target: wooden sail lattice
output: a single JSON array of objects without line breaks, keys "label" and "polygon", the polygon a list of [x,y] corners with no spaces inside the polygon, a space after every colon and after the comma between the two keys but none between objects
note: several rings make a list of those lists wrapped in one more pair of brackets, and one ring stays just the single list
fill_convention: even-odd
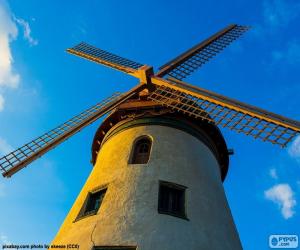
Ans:
[{"label": "wooden sail lattice", "polygon": [[143,66],[144,65],[139,63],[111,53],[95,47],[86,43],[82,42],[81,43],[77,45],[72,48],[67,49],[67,52],[92,61],[98,63],[102,64],[109,67],[122,71],[129,74],[134,74],[137,70],[139,68]]},{"label": "wooden sail lattice", "polygon": [[[181,81],[208,61],[248,30],[250,27],[233,24],[225,28],[209,38],[198,44],[161,67],[155,75],[152,67],[136,62],[92,46],[86,43],[81,43],[67,50],[69,53],[112,68],[123,72],[139,79],[140,83],[124,94],[117,93],[83,112],[57,127],[8,154],[0,158],[0,170],[5,177],[9,177],[17,172],[88,125],[119,106],[127,100],[133,97],[143,98],[146,94],[151,103],[155,102],[198,119],[202,119],[219,126],[224,127],[283,147],[300,133],[300,123],[282,116],[264,110],[186,83]],[[142,90],[143,94],[139,95]]]},{"label": "wooden sail lattice", "polygon": [[61,125],[51,130],[19,148],[4,156],[0,158],[0,170],[4,176],[10,176],[14,173],[22,168],[54,147],[70,137],[108,112],[114,108],[122,101],[132,96],[135,92],[129,95],[122,95],[118,92],[108,98],[86,110],[78,115],[70,119]]},{"label": "wooden sail lattice", "polygon": [[217,95],[223,99],[208,97],[203,94],[202,98],[198,95],[188,94],[183,91],[177,90],[171,87],[161,85],[163,86],[157,86],[156,90],[151,93],[148,98],[170,108],[178,111],[193,117],[203,119],[220,126],[228,128],[237,132],[246,134],[262,140],[277,144],[283,147],[299,133],[300,123],[286,118],[282,118],[272,113],[255,108],[249,111],[249,105],[242,107],[240,102],[234,104],[231,99],[230,99]]},{"label": "wooden sail lattice", "polygon": [[223,30],[217,33],[208,39],[193,47],[181,55],[164,65],[160,67],[160,71],[155,75],[161,77],[172,77],[180,80],[184,79],[215,56],[231,43],[238,38],[251,27],[246,26],[236,25],[230,25]]}]

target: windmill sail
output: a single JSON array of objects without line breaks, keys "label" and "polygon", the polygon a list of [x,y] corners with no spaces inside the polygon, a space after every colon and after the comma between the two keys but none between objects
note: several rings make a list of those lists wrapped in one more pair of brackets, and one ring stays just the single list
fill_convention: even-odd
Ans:
[{"label": "windmill sail", "polygon": [[92,61],[121,71],[136,77],[139,77],[138,70],[139,68],[143,66],[144,65],[111,53],[100,49],[83,42],[80,43],[72,48],[67,49],[67,52]]},{"label": "windmill sail", "polygon": [[160,68],[157,74],[153,76],[153,68],[113,54],[84,43],[79,44],[66,50],[70,53],[121,71],[136,77],[140,79],[140,84],[124,94],[115,94],[50,131],[10,153],[0,158],[0,170],[5,177],[9,177],[24,167],[79,131],[139,92],[147,88],[148,99],[155,102],[194,117],[206,120],[217,125],[261,139],[285,147],[300,131],[300,123],[295,121],[261,109],[188,84],[180,81],[202,65],[249,29],[247,26],[231,25],[184,53]]},{"label": "windmill sail", "polygon": [[300,122],[295,121],[261,109],[220,95],[204,89],[196,87],[175,79],[169,79],[168,81],[157,78],[153,78],[153,83],[156,84],[156,89],[150,94],[148,98],[161,104],[194,117],[206,120],[220,126],[229,128],[229,129],[249,135],[284,147],[290,141],[300,132]]},{"label": "windmill sail", "polygon": [[69,120],[39,137],[21,147],[14,151],[0,158],[0,169],[4,177],[10,177],[18,171],[27,166],[27,165],[64,141],[105,114],[117,107],[117,106],[137,93],[141,89],[140,85],[131,90],[124,94],[116,93],[110,97],[95,105]]},{"label": "windmill sail", "polygon": [[207,39],[193,47],[184,53],[180,55],[171,61],[160,67],[160,71],[155,75],[159,77],[164,77],[166,76],[175,78],[179,80],[182,80],[200,67],[221,51],[232,42],[242,35],[245,32],[250,28],[246,26],[235,25],[230,25],[224,29]]}]

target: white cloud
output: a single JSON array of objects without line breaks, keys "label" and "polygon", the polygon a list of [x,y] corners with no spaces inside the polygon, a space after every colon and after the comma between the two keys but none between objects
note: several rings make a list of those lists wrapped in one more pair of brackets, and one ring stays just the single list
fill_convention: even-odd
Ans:
[{"label": "white cloud", "polygon": [[288,149],[288,154],[292,157],[297,159],[300,160],[300,136],[297,136]]},{"label": "white cloud", "polygon": [[264,7],[263,13],[265,24],[269,26],[271,28],[275,28],[282,27],[287,25],[299,15],[300,6],[299,2],[295,1],[277,0],[265,0],[263,4],[263,9]]},{"label": "white cloud", "polygon": [[15,17],[14,19],[23,29],[23,35],[25,39],[26,40],[28,41],[30,45],[34,46],[38,44],[38,40],[37,40],[33,38],[32,39],[31,33],[31,29],[28,22],[27,23],[24,19],[18,18]]},{"label": "white cloud", "polygon": [[270,169],[269,174],[273,179],[278,179],[277,170],[275,168],[271,168],[273,169]]},{"label": "white cloud", "polygon": [[2,183],[0,183],[0,197],[4,197],[5,195],[5,185]]},{"label": "white cloud", "polygon": [[0,112],[4,109],[4,105],[5,101],[4,102],[4,98],[0,93]]},{"label": "white cloud", "polygon": [[[16,25],[12,19],[10,12],[6,4],[3,0],[0,0],[0,58],[0,90],[4,88],[4,87],[17,88],[20,80],[20,75],[14,71],[13,66],[13,59],[10,46],[11,42],[17,38],[18,32]],[[0,111],[4,109],[4,98],[1,94],[0,99]]]},{"label": "white cloud", "polygon": [[17,28],[15,24],[12,19],[8,9],[3,1],[0,1],[0,56],[1,54],[0,61],[0,87],[4,86],[16,88],[18,85],[20,77],[17,73],[13,72],[12,66],[13,58],[11,53],[10,44],[12,40],[16,39],[18,32]]},{"label": "white cloud", "polygon": [[2,244],[10,245],[11,243],[8,239],[8,237],[6,235],[2,234],[0,236],[0,240]]},{"label": "white cloud", "polygon": [[4,140],[4,139],[0,137],[0,154],[3,155],[4,155],[12,151],[13,151],[13,147],[6,142],[6,140]]},{"label": "white cloud", "polygon": [[286,47],[279,51],[280,50],[273,51],[271,55],[274,63],[278,62],[283,63],[281,62],[298,65],[300,62],[300,42],[295,40],[290,42],[289,42]]},{"label": "white cloud", "polygon": [[286,27],[296,19],[300,16],[300,1],[276,0],[264,0],[262,7],[262,21],[254,25],[255,27],[251,33],[257,37],[266,36],[266,34],[270,34],[274,35],[274,32]]},{"label": "white cloud", "polygon": [[278,205],[281,211],[282,215],[285,219],[289,219],[290,218],[294,215],[295,211],[293,210],[296,205],[296,201],[294,195],[294,193],[289,185],[290,184],[279,184],[272,187],[264,192],[265,198],[272,201]]},{"label": "white cloud", "polygon": [[[17,88],[20,82],[20,76],[18,72],[14,69],[13,64],[14,61],[11,49],[11,43],[17,38],[18,34],[18,29],[16,24],[20,25],[23,29],[24,38],[28,41],[30,45],[37,45],[38,41],[31,36],[31,30],[28,22],[23,19],[14,17],[10,11],[8,6],[5,0],[0,0],[0,90],[2,93],[4,88]],[[0,112],[4,109],[4,105],[5,101],[3,95],[0,94]]]}]

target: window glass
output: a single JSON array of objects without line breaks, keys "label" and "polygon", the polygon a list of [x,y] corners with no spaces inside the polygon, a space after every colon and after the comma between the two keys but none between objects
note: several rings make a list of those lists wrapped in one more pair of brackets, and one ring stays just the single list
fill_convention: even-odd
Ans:
[{"label": "window glass", "polygon": [[136,141],[133,148],[133,152],[132,159],[130,163],[133,164],[144,164],[148,163],[151,149],[152,142],[150,138],[146,137],[142,137]]},{"label": "window glass", "polygon": [[95,192],[92,192],[88,193],[86,200],[82,209],[77,217],[77,219],[90,215],[93,215],[97,213],[100,207],[104,197],[107,189],[106,188]]},{"label": "window glass", "polygon": [[158,211],[159,213],[163,213],[180,217],[186,217],[185,208],[185,187],[180,185],[167,182],[160,182],[159,190]]}]

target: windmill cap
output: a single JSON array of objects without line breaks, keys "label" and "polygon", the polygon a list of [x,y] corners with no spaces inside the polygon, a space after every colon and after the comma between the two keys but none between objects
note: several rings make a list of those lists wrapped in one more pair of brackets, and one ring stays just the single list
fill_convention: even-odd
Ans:
[{"label": "windmill cap", "polygon": [[185,114],[174,111],[151,101],[143,100],[129,100],[121,105],[103,121],[95,134],[92,146],[92,156],[91,163],[94,165],[96,161],[98,153],[105,142],[115,134],[129,128],[144,125],[159,125],[171,127],[182,130],[196,137],[204,143],[211,151],[215,156],[219,164],[221,173],[222,181],[224,181],[227,174],[229,163],[229,156],[230,150],[228,150],[226,143],[221,132],[218,127],[214,124],[205,120],[193,118]]}]

